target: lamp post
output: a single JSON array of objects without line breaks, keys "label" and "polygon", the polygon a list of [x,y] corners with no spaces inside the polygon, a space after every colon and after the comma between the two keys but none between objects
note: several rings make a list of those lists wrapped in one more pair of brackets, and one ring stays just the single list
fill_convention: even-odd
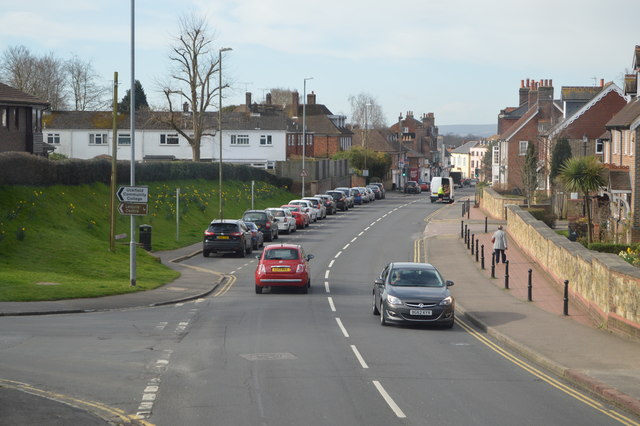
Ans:
[{"label": "lamp post", "polygon": [[218,163],[219,167],[219,218],[223,220],[223,206],[222,183],[223,182],[222,161],[223,140],[222,135],[222,52],[229,51],[233,48],[219,48],[219,85],[218,89],[219,95],[218,126],[219,142],[219,159]]},{"label": "lamp post", "polygon": [[363,176],[364,174],[365,178],[369,176],[367,165],[368,147],[368,110],[371,105],[372,104],[369,103],[365,104],[365,123],[364,146],[364,171]]},{"label": "lamp post", "polygon": [[302,138],[302,145],[303,143],[302,152],[302,169],[301,173],[302,183],[301,196],[304,197],[305,195],[305,177],[306,173],[305,166],[306,144],[306,81],[313,79],[313,77],[304,78],[303,85],[303,115]]}]

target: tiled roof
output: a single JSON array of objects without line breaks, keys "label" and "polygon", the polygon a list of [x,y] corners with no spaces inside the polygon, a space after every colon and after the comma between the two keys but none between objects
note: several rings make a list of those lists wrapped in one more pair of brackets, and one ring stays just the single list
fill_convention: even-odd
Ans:
[{"label": "tiled roof", "polygon": [[596,86],[563,86],[561,90],[561,99],[564,101],[587,101],[591,99],[601,91],[604,87]]},{"label": "tiled roof", "polygon": [[461,154],[469,154],[472,147],[473,148],[477,143],[477,141],[469,141],[453,150],[452,153]]},{"label": "tiled roof", "polygon": [[507,141],[513,136],[527,123],[534,117],[538,114],[538,110],[537,105],[530,109],[515,123],[503,134],[502,133],[499,138]]},{"label": "tiled roof", "polygon": [[31,105],[48,106],[48,103],[34,96],[28,94],[5,84],[0,83],[0,104],[23,105]]},{"label": "tiled roof", "polygon": [[605,128],[610,129],[629,129],[632,123],[640,118],[640,98],[635,98],[635,99],[623,107],[605,126]]}]

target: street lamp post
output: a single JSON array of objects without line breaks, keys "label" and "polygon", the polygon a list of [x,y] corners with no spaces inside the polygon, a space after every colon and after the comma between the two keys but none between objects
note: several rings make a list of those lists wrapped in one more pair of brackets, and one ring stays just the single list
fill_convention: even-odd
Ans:
[{"label": "street lamp post", "polygon": [[223,219],[223,202],[222,187],[223,177],[222,166],[223,168],[222,159],[223,144],[222,131],[222,52],[229,51],[233,48],[219,48],[219,85],[218,89],[219,95],[218,126],[219,142],[219,159],[218,163],[219,167],[219,218]]},{"label": "street lamp post", "polygon": [[368,103],[366,104],[365,105],[365,123],[364,146],[364,168],[365,172],[364,174],[365,178],[369,176],[368,168],[367,167],[368,145],[368,110],[371,105],[372,104]]},{"label": "street lamp post", "polygon": [[313,77],[304,78],[303,87],[303,114],[302,137],[302,142],[303,146],[302,151],[302,169],[301,173],[302,183],[301,196],[304,197],[305,195],[305,177],[306,173],[305,166],[306,144],[306,81],[313,79]]}]

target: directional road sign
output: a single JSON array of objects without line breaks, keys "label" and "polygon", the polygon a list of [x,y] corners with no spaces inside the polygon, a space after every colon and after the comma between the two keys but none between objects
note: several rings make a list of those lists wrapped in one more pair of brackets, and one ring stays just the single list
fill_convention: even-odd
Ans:
[{"label": "directional road sign", "polygon": [[125,215],[132,215],[143,216],[147,215],[148,211],[148,205],[144,203],[120,203],[119,210],[120,214]]},{"label": "directional road sign", "polygon": [[116,194],[119,201],[126,203],[148,203],[148,187],[136,187],[130,186],[128,187],[124,186],[120,186]]}]

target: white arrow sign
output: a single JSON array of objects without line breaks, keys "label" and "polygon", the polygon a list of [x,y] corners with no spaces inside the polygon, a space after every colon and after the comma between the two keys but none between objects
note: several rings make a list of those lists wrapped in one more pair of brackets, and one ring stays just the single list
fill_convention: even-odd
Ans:
[{"label": "white arrow sign", "polygon": [[119,201],[126,203],[148,203],[148,187],[128,187],[120,186],[116,194]]}]

